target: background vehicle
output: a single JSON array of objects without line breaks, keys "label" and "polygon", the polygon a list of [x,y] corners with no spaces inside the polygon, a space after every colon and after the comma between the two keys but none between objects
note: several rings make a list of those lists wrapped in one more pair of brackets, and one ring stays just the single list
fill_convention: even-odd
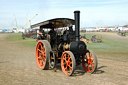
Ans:
[{"label": "background vehicle", "polygon": [[29,29],[28,32],[22,33],[22,37],[24,40],[27,36],[27,38],[32,38],[36,39],[37,37],[37,30],[39,29],[31,29],[33,30]]}]

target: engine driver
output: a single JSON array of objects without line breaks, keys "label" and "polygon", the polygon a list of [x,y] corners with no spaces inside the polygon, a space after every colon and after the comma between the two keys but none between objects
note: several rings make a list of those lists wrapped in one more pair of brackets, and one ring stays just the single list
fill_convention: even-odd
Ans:
[{"label": "engine driver", "polygon": [[54,44],[55,46],[56,40],[56,31],[55,33],[54,28],[51,28],[51,29],[48,34],[50,35],[50,42],[52,48]]},{"label": "engine driver", "polygon": [[46,38],[46,34],[43,29],[43,27],[40,27],[39,31],[38,35],[39,33],[38,39],[37,37],[37,41],[40,40],[42,40]]}]

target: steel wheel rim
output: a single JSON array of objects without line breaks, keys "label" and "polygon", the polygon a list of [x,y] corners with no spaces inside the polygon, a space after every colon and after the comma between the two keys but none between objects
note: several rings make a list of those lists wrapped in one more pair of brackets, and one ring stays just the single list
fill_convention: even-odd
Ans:
[{"label": "steel wheel rim", "polygon": [[82,61],[83,63],[82,62],[83,67],[85,70],[85,71],[89,72],[93,72],[95,69],[95,61],[93,57],[93,55],[89,50],[88,52],[84,54]]},{"label": "steel wheel rim", "polygon": [[53,52],[50,54],[50,58],[49,63],[51,68],[53,69],[55,66],[55,62],[56,64],[55,60],[55,56]]},{"label": "steel wheel rim", "polygon": [[46,61],[46,54],[45,47],[43,43],[44,42],[39,41],[36,47],[36,58],[37,64],[40,69],[43,69],[45,67]]},{"label": "steel wheel rim", "polygon": [[66,75],[70,75],[72,72],[73,67],[72,64],[72,59],[70,54],[66,52],[62,55],[61,60],[61,64],[62,70]]}]

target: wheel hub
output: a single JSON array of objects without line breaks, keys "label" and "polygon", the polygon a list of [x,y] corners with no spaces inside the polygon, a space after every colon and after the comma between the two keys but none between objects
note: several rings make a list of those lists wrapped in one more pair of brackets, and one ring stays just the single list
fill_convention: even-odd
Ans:
[{"label": "wheel hub", "polygon": [[90,59],[88,59],[88,64],[91,64],[92,62],[92,60]]},{"label": "wheel hub", "polygon": [[70,62],[68,60],[67,65],[70,65]]}]

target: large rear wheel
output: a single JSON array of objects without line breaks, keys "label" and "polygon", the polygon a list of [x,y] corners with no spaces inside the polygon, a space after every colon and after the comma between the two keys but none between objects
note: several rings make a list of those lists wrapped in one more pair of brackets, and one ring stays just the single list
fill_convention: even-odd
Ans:
[{"label": "large rear wheel", "polygon": [[48,69],[49,67],[49,59],[50,55],[51,47],[48,41],[46,40],[39,40],[36,46],[36,60],[37,64],[40,69]]},{"label": "large rear wheel", "polygon": [[74,73],[76,66],[75,58],[72,52],[70,51],[66,51],[62,54],[61,59],[61,66],[62,70],[64,73],[65,74],[70,76]]},{"label": "large rear wheel", "polygon": [[97,58],[93,51],[92,50],[88,50],[83,56],[82,63],[83,67],[86,72],[93,73],[97,70],[97,67],[98,63]]}]

